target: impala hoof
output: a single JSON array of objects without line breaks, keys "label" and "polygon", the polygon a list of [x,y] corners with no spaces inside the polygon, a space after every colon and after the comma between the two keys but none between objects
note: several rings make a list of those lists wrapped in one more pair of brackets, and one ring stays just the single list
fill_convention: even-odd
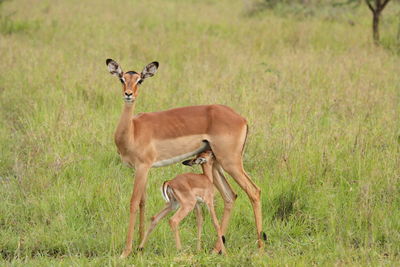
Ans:
[{"label": "impala hoof", "polygon": [[264,241],[267,241],[267,236],[265,232],[262,232],[262,236]]},{"label": "impala hoof", "polygon": [[211,252],[213,254],[221,255],[225,255],[226,253],[224,249],[218,249],[214,248]]},{"label": "impala hoof", "polygon": [[120,257],[120,259],[124,259],[129,256],[129,255],[131,252],[131,250],[127,251],[128,250],[124,250]]},{"label": "impala hoof", "polygon": [[221,255],[226,255],[226,252],[225,247],[224,249],[220,249],[218,250],[214,249],[212,250],[212,254]]}]

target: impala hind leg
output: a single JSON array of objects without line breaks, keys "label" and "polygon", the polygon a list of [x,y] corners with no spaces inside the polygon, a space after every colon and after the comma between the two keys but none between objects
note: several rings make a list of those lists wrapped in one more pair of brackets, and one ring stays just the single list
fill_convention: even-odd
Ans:
[{"label": "impala hind leg", "polygon": [[196,200],[192,202],[180,203],[181,206],[180,206],[178,210],[172,217],[169,222],[171,228],[174,234],[177,249],[180,250],[182,249],[178,228],[180,221],[188,215],[190,211],[192,211],[196,203]]},{"label": "impala hind leg", "polygon": [[[221,221],[221,229],[222,235],[225,235],[226,233],[234,203],[237,197],[236,193],[234,192],[223,173],[223,171],[219,163],[215,162],[213,166],[213,173],[214,179],[213,179],[215,187],[217,188],[221,195],[223,199],[224,203],[224,208],[223,215]],[[219,252],[221,249],[220,243],[217,240],[214,250]]]},{"label": "impala hind leg", "polygon": [[224,243],[224,238],[217,218],[216,215],[213,202],[213,199],[211,198],[212,199],[207,202],[206,202],[208,209],[209,209],[212,220],[213,223],[218,237],[217,243],[219,243],[219,247],[222,248],[216,251],[216,252],[224,254],[226,254]]},{"label": "impala hind leg", "polygon": [[245,192],[248,196],[252,205],[254,214],[257,231],[258,241],[258,247],[262,249],[263,243],[261,238],[263,234],[262,229],[262,224],[261,201],[261,191],[258,186],[254,184],[252,180],[244,170],[242,164],[242,160],[240,156],[234,163],[230,162],[226,162],[221,163],[224,170],[228,172]]},{"label": "impala hind leg", "polygon": [[172,209],[172,204],[170,203],[168,203],[163,210],[159,212],[159,213],[152,217],[152,221],[150,226],[146,233],[145,233],[143,238],[139,246],[139,250],[142,250],[149,237],[150,234],[156,226],[160,220],[162,220]]},{"label": "impala hind leg", "polygon": [[203,222],[203,218],[201,208],[199,204],[197,203],[195,206],[195,211],[197,224],[198,232],[197,249],[199,252],[201,249],[201,238]]},{"label": "impala hind leg", "polygon": [[150,167],[146,165],[147,166],[140,166],[136,168],[136,173],[134,181],[134,185],[130,203],[130,211],[129,224],[126,241],[125,248],[123,252],[119,258],[125,258],[131,253],[132,249],[132,242],[135,225],[136,216],[137,210],[139,207],[139,203],[142,197],[143,193],[146,189],[147,175]]}]

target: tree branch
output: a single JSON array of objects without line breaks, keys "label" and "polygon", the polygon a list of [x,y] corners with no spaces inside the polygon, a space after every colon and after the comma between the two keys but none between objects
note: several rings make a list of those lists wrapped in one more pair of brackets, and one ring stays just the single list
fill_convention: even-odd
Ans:
[{"label": "tree branch", "polygon": [[383,10],[388,3],[389,2],[391,1],[389,0],[385,0],[383,4],[381,6],[381,10]]},{"label": "tree branch", "polygon": [[374,14],[375,12],[375,10],[369,0],[365,0],[365,1],[369,8]]}]

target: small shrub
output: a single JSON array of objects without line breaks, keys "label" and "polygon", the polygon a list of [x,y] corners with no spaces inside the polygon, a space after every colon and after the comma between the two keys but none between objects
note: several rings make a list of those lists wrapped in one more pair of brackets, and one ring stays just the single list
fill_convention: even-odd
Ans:
[{"label": "small shrub", "polygon": [[10,34],[22,32],[28,32],[32,30],[37,30],[41,24],[37,21],[33,21],[19,20],[21,21],[16,20],[12,20],[10,15],[5,16],[1,15],[0,16],[0,33],[3,34]]},{"label": "small shrub", "polygon": [[40,25],[39,21],[18,20],[14,20],[13,21],[12,16],[15,12],[10,14],[3,14],[2,9],[2,4],[6,1],[4,0],[0,0],[0,34],[11,34],[21,32],[27,32],[29,31],[38,29]]}]

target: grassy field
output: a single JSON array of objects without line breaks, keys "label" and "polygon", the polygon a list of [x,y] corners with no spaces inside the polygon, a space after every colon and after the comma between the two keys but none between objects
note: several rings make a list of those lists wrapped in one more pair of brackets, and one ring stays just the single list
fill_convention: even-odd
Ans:
[{"label": "grassy field", "polygon": [[[312,16],[298,15],[278,9],[248,14],[243,1],[182,0],[122,1],[91,0],[87,1],[19,0],[1,4],[0,41],[0,265],[42,266],[47,265],[177,266],[182,265],[258,266],[263,265],[397,265],[400,259],[400,57],[394,48],[400,5],[390,3],[384,13],[382,28],[383,47],[374,47],[371,42],[370,11],[364,6],[346,11],[326,9]],[[118,61],[124,69],[140,71],[146,63],[157,60],[161,63],[158,73],[142,85],[135,112],[157,111],[180,106],[217,103],[229,105],[248,119],[250,128],[244,163],[246,170],[262,190],[263,226],[268,238],[263,254],[256,249],[254,218],[248,198],[230,178],[238,195],[227,235],[228,256],[217,256],[209,253],[216,239],[210,218],[206,217],[203,252],[195,252],[195,217],[191,214],[180,226],[184,250],[178,253],[167,221],[160,224],[151,237],[145,251],[122,261],[118,258],[123,248],[128,222],[130,196],[134,172],[122,165],[113,142],[113,133],[123,105],[119,81],[108,73],[104,60],[110,57]],[[158,190],[162,182],[190,169],[179,164],[150,171],[147,216],[152,216],[165,204]],[[223,201],[217,196],[217,212],[221,214]]]}]

